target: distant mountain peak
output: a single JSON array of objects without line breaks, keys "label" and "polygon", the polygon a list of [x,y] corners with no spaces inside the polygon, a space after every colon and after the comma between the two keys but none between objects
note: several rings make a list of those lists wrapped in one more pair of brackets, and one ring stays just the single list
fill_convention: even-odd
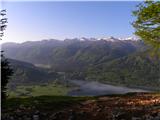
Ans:
[{"label": "distant mountain peak", "polygon": [[117,38],[120,40],[129,40],[136,41],[140,40],[140,38],[136,36],[129,36],[131,37],[121,38]]},{"label": "distant mountain peak", "polygon": [[[128,37],[119,38],[111,36],[107,37],[105,37],[95,38],[92,37],[92,38],[83,37],[79,38],[75,38],[76,40],[83,41],[92,41],[103,40],[112,42],[121,41],[131,40],[132,41],[136,41],[140,40],[140,38],[136,36],[132,36]],[[68,40],[70,40],[69,38]],[[71,40],[72,40],[72,39],[71,38]]]},{"label": "distant mountain peak", "polygon": [[83,37],[79,39],[82,41],[84,41],[88,39],[88,38]]},{"label": "distant mountain peak", "polygon": [[112,36],[108,37],[104,37],[100,39],[103,40],[114,42],[115,40],[119,40],[118,39]]}]

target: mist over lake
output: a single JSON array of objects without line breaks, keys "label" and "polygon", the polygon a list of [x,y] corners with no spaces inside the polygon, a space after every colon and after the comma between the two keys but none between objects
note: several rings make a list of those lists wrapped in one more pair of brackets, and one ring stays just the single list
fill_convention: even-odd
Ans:
[{"label": "mist over lake", "polygon": [[130,88],[124,87],[116,86],[100,83],[95,81],[91,81],[75,80],[69,80],[69,82],[73,84],[78,86],[78,88],[76,89],[71,90],[68,94],[68,95],[73,96],[93,96],[102,95],[117,94],[124,94],[130,92],[148,92],[150,91],[139,89]]}]

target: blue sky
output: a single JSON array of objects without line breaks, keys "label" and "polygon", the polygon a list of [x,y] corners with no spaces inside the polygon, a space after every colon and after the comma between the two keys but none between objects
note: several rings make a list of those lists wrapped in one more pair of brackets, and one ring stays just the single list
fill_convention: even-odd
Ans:
[{"label": "blue sky", "polygon": [[133,35],[134,29],[131,25],[131,22],[135,19],[132,15],[132,11],[135,10],[135,6],[139,3],[134,1],[130,2],[120,2],[116,1],[102,2],[48,2],[36,2],[30,1],[32,2],[5,2],[3,6],[7,9],[8,25],[7,29],[3,38],[3,42],[7,42],[10,41],[15,42],[34,41],[38,40],[55,38],[56,39],[60,39],[80,37],[98,37],[96,38],[103,37],[111,36],[120,37],[127,37]]}]

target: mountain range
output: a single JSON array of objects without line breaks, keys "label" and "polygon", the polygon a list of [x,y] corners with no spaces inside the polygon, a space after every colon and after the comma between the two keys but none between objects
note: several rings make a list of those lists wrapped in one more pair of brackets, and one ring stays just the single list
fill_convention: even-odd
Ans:
[{"label": "mountain range", "polygon": [[107,39],[105,38],[98,40],[92,38],[90,39],[85,38],[85,40],[77,39],[78,38],[72,39],[67,39],[63,41],[53,40],[48,40],[29,42],[25,42],[20,44],[14,43],[7,43],[2,45],[2,50],[4,50],[7,58],[8,57],[14,59],[31,63],[36,64],[34,65],[48,66],[52,68],[56,71],[65,71],[66,67],[68,72],[69,69],[75,71],[75,68],[80,71],[92,64],[97,64],[102,62],[105,61],[105,62],[113,60],[117,58],[125,56],[133,53],[142,49],[144,49],[144,45],[142,41],[128,40],[119,40],[115,38],[112,37]]},{"label": "mountain range", "polygon": [[53,72],[64,72],[68,74],[68,78],[73,79],[96,80],[101,81],[99,82],[118,84],[130,86],[136,86],[159,89],[160,87],[160,62],[157,58],[156,60],[151,57],[147,51],[149,47],[140,40],[136,38],[118,38],[110,37],[108,38],[102,38],[98,39],[94,38],[84,38],[66,39],[63,41],[51,39],[51,40],[34,41],[30,41],[22,43],[6,43],[2,45],[2,48],[5,52],[5,56],[8,58],[26,62],[33,64],[32,68],[36,67],[37,68],[45,70],[48,69]]}]

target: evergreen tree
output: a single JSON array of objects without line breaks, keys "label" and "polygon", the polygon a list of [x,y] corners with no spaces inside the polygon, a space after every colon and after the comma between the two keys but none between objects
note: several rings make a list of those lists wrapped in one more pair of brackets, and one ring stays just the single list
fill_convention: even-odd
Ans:
[{"label": "evergreen tree", "polygon": [[[8,81],[12,75],[13,74],[13,70],[10,68],[9,63],[5,57],[4,58],[3,51],[1,51],[1,98],[3,102],[6,98],[6,88]],[[7,22],[7,18],[5,18],[6,12],[5,8],[4,10],[3,8],[0,12],[0,18],[1,16],[0,23],[0,39],[1,41],[4,34],[4,30],[6,29],[7,25],[5,25],[9,22]]]},{"label": "evergreen tree", "polygon": [[4,58],[3,51],[1,51],[1,97],[2,101],[6,99],[6,88],[8,81],[12,75],[13,74],[13,70],[10,68],[9,63],[5,57]]}]

